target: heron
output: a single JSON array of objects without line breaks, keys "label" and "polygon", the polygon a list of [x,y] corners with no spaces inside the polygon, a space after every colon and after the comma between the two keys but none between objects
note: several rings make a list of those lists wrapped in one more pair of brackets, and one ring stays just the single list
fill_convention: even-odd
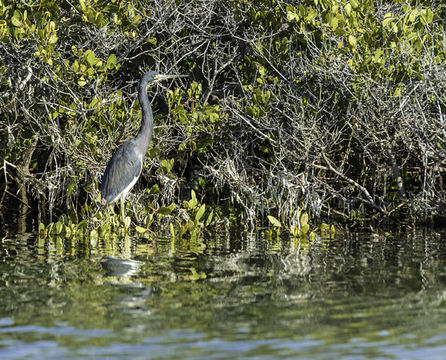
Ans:
[{"label": "heron", "polygon": [[140,105],[142,109],[142,119],[141,126],[137,135],[122,144],[113,155],[107,165],[102,178],[100,189],[102,198],[106,205],[108,205],[120,199],[121,205],[122,217],[124,220],[125,214],[124,205],[125,197],[137,181],[142,171],[143,161],[152,137],[153,127],[153,112],[147,94],[147,88],[152,82],[168,79],[189,76],[180,74],[173,75],[161,74],[155,71],[148,71],[141,77],[138,87],[138,97]]}]

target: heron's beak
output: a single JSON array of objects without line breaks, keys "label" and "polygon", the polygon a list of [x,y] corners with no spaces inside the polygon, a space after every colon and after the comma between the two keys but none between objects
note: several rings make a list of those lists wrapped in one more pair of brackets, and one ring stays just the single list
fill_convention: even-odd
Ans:
[{"label": "heron's beak", "polygon": [[154,75],[155,80],[161,80],[175,78],[183,77],[187,77],[190,75],[176,74],[169,75],[167,74],[156,74],[158,75]]}]

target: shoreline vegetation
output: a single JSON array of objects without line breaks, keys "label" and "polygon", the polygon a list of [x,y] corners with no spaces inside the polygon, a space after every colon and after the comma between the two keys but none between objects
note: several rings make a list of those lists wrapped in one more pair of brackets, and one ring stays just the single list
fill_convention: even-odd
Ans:
[{"label": "shoreline vegetation", "polygon": [[[92,238],[121,231],[152,235],[160,226],[174,236],[195,236],[207,228],[259,221],[297,237],[318,233],[334,233],[333,224],[444,223],[446,210],[445,174],[446,162],[446,5],[441,1],[304,0],[299,3],[279,0],[174,2],[170,1],[82,0],[72,2],[50,0],[24,1],[0,0],[0,140],[1,144],[0,211],[4,217],[13,201],[23,214],[34,208],[41,235],[87,232]],[[155,115],[154,135],[145,159],[141,178],[127,198],[127,217],[121,220],[118,208],[101,208],[98,188],[105,165],[119,145],[137,133],[142,115],[136,95],[136,84],[144,72],[150,70],[191,75],[186,79],[179,79],[150,87],[148,93]]]}]

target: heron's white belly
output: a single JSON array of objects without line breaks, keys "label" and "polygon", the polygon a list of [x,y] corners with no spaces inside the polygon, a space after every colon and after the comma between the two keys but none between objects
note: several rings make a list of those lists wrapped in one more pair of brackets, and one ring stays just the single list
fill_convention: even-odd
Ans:
[{"label": "heron's white belly", "polygon": [[123,190],[118,198],[122,200],[125,199],[126,196],[133,186],[134,186],[138,179],[138,177],[134,177],[133,179],[125,189]]}]

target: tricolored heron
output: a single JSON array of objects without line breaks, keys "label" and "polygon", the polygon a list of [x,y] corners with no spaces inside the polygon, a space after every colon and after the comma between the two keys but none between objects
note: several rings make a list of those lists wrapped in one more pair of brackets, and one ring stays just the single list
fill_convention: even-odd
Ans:
[{"label": "tricolored heron", "polygon": [[139,81],[138,90],[138,96],[142,111],[142,123],[138,134],[121,145],[113,155],[108,163],[103,176],[100,188],[102,197],[105,201],[107,205],[119,199],[121,203],[122,218],[124,219],[124,202],[127,194],[137,181],[142,171],[143,161],[145,155],[152,137],[153,125],[153,112],[147,94],[147,88],[150,83],[166,79],[189,76],[187,75],[170,75],[160,74],[155,71],[150,71],[145,73]]}]

